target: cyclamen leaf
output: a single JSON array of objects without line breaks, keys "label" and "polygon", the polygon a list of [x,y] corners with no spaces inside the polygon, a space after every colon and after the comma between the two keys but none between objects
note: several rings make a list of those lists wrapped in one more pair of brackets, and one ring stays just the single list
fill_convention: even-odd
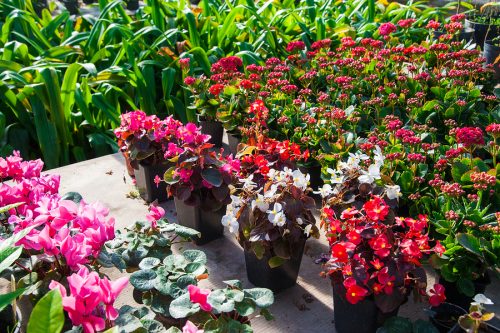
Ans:
[{"label": "cyclamen leaf", "polygon": [[130,283],[137,289],[141,291],[148,291],[154,288],[155,281],[157,276],[156,272],[150,269],[145,269],[147,270],[142,270],[134,272],[130,277]]},{"label": "cyclamen leaf", "polygon": [[274,296],[272,291],[268,289],[264,288],[252,288],[254,289],[249,289],[245,290],[245,294],[246,293],[254,300],[256,305],[261,308],[266,308],[270,306],[274,303]]}]

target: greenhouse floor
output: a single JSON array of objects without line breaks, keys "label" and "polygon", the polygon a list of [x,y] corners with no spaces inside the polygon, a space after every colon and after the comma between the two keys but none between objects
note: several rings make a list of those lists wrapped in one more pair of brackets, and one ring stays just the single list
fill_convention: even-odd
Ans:
[{"label": "greenhouse floor", "polygon": [[[272,322],[260,317],[252,321],[255,332],[285,332],[289,333],[310,332],[334,332],[332,291],[328,280],[318,276],[322,268],[313,261],[322,253],[328,252],[327,239],[308,240],[297,285],[276,295],[274,304],[270,309],[275,318]],[[100,201],[110,208],[110,215],[116,218],[116,228],[121,229],[135,221],[144,219],[148,206],[140,199],[131,198],[129,194],[136,190],[126,172],[123,156],[119,153],[55,169],[49,172],[61,175],[61,193],[72,191],[79,192],[87,202]],[[225,237],[200,247],[207,254],[210,278],[200,284],[205,287],[223,287],[222,280],[241,279],[246,287],[252,287],[246,278],[243,250],[226,230]],[[411,300],[400,309],[399,315],[413,319],[426,318],[424,303],[415,303]],[[491,298],[496,305],[492,306],[491,310],[496,312],[496,320],[500,319],[500,281],[493,276],[493,281],[486,291],[486,295]],[[130,285],[120,296],[117,305],[136,305],[132,297],[132,289]],[[161,205],[166,209],[168,219],[172,222],[176,221],[173,201],[168,201]],[[122,273],[112,269],[108,274],[115,278]],[[434,282],[435,276],[429,276],[429,284]],[[183,244],[184,247],[197,247],[193,244]]]}]

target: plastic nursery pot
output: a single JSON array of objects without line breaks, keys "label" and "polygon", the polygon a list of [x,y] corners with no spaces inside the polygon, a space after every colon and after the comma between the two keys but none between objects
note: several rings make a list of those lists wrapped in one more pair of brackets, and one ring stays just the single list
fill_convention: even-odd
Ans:
[{"label": "plastic nursery pot", "polygon": [[[473,298],[461,293],[458,288],[456,282],[449,282],[440,276],[439,283],[444,286],[445,290],[446,301],[462,308],[463,309],[468,309]],[[482,277],[473,281],[474,285],[474,295],[478,294],[482,294],[485,292],[486,288],[491,282],[488,274],[487,273]]]},{"label": "plastic nursery pot", "polygon": [[137,10],[139,7],[139,1],[137,0],[128,0],[127,3],[127,9],[130,10]]},{"label": "plastic nursery pot", "polygon": [[86,4],[92,4],[96,1],[94,0],[83,0],[83,3]]},{"label": "plastic nursery pot", "polygon": [[312,164],[314,165],[300,166],[299,168],[302,173],[308,173],[310,176],[310,184],[309,186],[315,191],[322,187],[324,183],[323,179],[321,177],[321,166],[316,164]]},{"label": "plastic nursery pot", "polygon": [[239,134],[227,132],[228,140],[229,150],[231,154],[236,155],[238,152],[238,146],[241,142],[241,135]]},{"label": "plastic nursery pot", "polygon": [[500,46],[496,45],[491,42],[491,40],[487,40],[484,44],[483,54],[486,59],[486,65],[491,64],[493,64],[493,67],[495,71],[495,79],[498,83],[500,80],[500,61],[495,64],[496,59],[500,56]]},{"label": "plastic nursery pot", "polygon": [[125,163],[128,175],[132,178],[136,177],[135,176],[135,170],[131,163],[130,158],[127,152],[122,152],[122,154],[125,160]]},{"label": "plastic nursery pot", "polygon": [[223,237],[223,233],[224,229],[221,220],[226,212],[226,206],[216,211],[211,211],[203,210],[199,207],[186,205],[183,201],[174,197],[174,201],[177,214],[178,223],[183,226],[189,227],[198,231],[201,233],[201,237],[197,238],[194,242],[198,245],[203,245],[213,240]]},{"label": "plastic nursery pot", "polygon": [[66,8],[71,15],[75,15],[78,14],[79,9],[78,0],[63,0],[63,2]]},{"label": "plastic nursery pot", "polygon": [[201,131],[203,134],[207,134],[211,136],[209,143],[211,143],[215,145],[215,147],[221,147],[222,145],[223,133],[224,132],[223,127],[221,122],[217,121],[208,121],[202,120],[200,121]]},{"label": "plastic nursery pot", "polygon": [[454,304],[448,303],[443,303],[436,307],[431,307],[429,310],[429,319],[432,324],[437,328],[440,333],[456,332],[460,332],[460,330],[456,331],[456,325],[460,316],[466,314],[466,311],[462,308]]},{"label": "plastic nursery pot", "polygon": [[157,200],[161,202],[168,200],[168,197],[166,187],[166,183],[162,182],[157,186],[154,181],[157,174],[161,178],[162,178],[167,169],[172,166],[170,163],[166,163],[150,165],[146,165],[141,163],[139,165],[139,169],[135,171],[136,186],[141,196],[145,201],[150,202]]},{"label": "plastic nursery pot", "polygon": [[353,332],[360,333],[372,333],[377,331],[377,328],[381,327],[388,318],[396,316],[399,310],[399,307],[393,311],[388,313],[385,313],[380,310],[373,299],[367,298],[355,304],[352,304],[348,302],[345,296],[345,288],[341,285],[336,284],[332,281],[333,290],[334,312],[334,322],[337,333],[349,333]]},{"label": "plastic nursery pot", "polygon": [[465,23],[464,27],[474,29],[474,39],[477,45],[482,49],[484,49],[484,43],[486,38],[492,39],[498,36],[500,32],[500,26],[496,25],[492,25],[485,23],[474,22],[473,18],[465,19]]},{"label": "plastic nursery pot", "polygon": [[279,292],[294,286],[296,283],[303,255],[306,238],[303,238],[293,246],[293,252],[290,259],[285,261],[282,265],[274,268],[271,268],[268,263],[269,259],[275,255],[268,251],[267,250],[262,259],[258,259],[253,251],[244,251],[245,255],[245,260],[248,280],[257,287],[267,288],[272,290],[274,292]]}]

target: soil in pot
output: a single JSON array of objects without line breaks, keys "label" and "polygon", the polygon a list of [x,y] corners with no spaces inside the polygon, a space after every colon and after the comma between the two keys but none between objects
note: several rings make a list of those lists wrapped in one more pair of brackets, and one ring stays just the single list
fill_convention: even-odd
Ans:
[{"label": "soil in pot", "polygon": [[209,121],[201,120],[200,123],[201,128],[201,132],[204,134],[210,135],[211,137],[209,141],[209,143],[213,143],[215,147],[220,147],[222,146],[222,142],[224,130],[221,122],[217,121]]},{"label": "soil in pot", "polygon": [[227,132],[229,150],[231,154],[236,155],[238,151],[238,146],[241,142],[241,135],[235,133],[231,133]]},{"label": "soil in pot", "polygon": [[486,59],[486,64],[492,64],[495,71],[495,73],[494,77],[497,83],[500,81],[500,60],[496,61],[500,56],[500,47],[497,42],[496,44],[491,41],[492,40],[487,40],[484,44],[484,48],[483,55]]},{"label": "soil in pot", "polygon": [[[464,294],[459,291],[455,282],[449,282],[440,276],[439,283],[443,285],[445,289],[446,301],[449,303],[455,304],[463,309],[469,309],[471,303],[473,299],[473,296],[470,297]],[[474,295],[481,293],[482,294],[485,292],[486,288],[491,282],[488,274],[487,274],[479,279],[473,281],[475,290]]]},{"label": "soil in pot", "polygon": [[161,202],[168,200],[168,197],[166,187],[167,186],[165,182],[162,182],[157,185],[154,180],[157,175],[163,179],[163,176],[167,169],[173,165],[170,163],[166,163],[150,165],[143,164],[139,163],[139,169],[135,171],[136,186],[141,196],[145,201],[150,202],[157,200]]},{"label": "soil in pot", "polygon": [[220,209],[216,211],[212,211],[202,210],[201,208],[187,205],[181,200],[174,198],[178,222],[179,224],[196,230],[201,233],[201,237],[196,239],[195,242],[198,245],[202,245],[219,238],[223,237],[224,228],[221,222],[222,217],[226,214],[226,206],[224,206]]},{"label": "soil in pot", "polygon": [[294,251],[291,255],[291,259],[287,260],[280,266],[273,268],[269,266],[268,262],[275,254],[268,250],[264,255],[262,259],[258,259],[253,251],[244,251],[247,274],[247,276],[250,282],[257,287],[267,288],[272,290],[274,292],[279,292],[294,286],[296,283],[302,259],[306,238],[303,238],[293,247]]},{"label": "soil in pot", "polygon": [[376,332],[377,328],[381,327],[388,318],[396,316],[399,310],[399,307],[388,313],[384,313],[378,308],[373,299],[367,298],[355,304],[349,303],[345,297],[345,288],[337,286],[333,283],[334,317],[335,328],[337,333],[349,333],[353,332],[360,333],[371,333]]},{"label": "soil in pot", "polygon": [[466,313],[464,309],[454,304],[448,303],[444,303],[436,307],[429,308],[429,319],[432,324],[437,328],[440,333],[447,333],[451,331],[457,323],[460,316]]}]

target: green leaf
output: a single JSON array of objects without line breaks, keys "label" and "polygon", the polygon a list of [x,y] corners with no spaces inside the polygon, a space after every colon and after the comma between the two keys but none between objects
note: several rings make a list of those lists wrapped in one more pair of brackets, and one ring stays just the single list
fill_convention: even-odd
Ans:
[{"label": "green leaf", "polygon": [[250,299],[245,299],[241,302],[236,303],[235,308],[239,315],[244,316],[249,316],[255,312],[256,308],[255,303]]},{"label": "green leaf", "polygon": [[256,305],[261,308],[267,308],[273,304],[274,302],[274,296],[272,291],[268,289],[264,288],[255,288],[251,289],[247,289],[243,291],[249,295],[249,297],[253,299]]},{"label": "green leaf", "polygon": [[466,173],[469,169],[466,165],[458,161],[453,164],[451,171],[452,176],[455,181],[456,182],[461,183],[461,181],[462,175]]},{"label": "green leaf", "polygon": [[177,319],[181,318],[185,318],[198,312],[200,308],[199,304],[191,302],[190,298],[189,293],[186,293],[181,296],[177,298],[172,301],[169,308],[169,312],[172,317]]},{"label": "green leaf", "polygon": [[7,306],[13,302],[16,298],[23,294],[23,292],[27,289],[25,288],[21,288],[6,294],[0,294],[0,312]]},{"label": "green leaf", "polygon": [[191,262],[193,263],[197,263],[206,264],[207,260],[206,254],[202,251],[198,250],[185,250],[183,253],[184,258],[185,258]]},{"label": "green leaf", "polygon": [[413,323],[413,333],[439,333],[439,332],[436,327],[429,322],[419,319]]},{"label": "green leaf", "polygon": [[475,293],[475,289],[474,284],[471,280],[464,278],[460,278],[457,282],[457,286],[459,291],[465,295],[469,297],[473,297]]},{"label": "green leaf", "polygon": [[131,274],[130,279],[130,283],[137,289],[144,292],[150,290],[154,288],[155,282],[157,275],[155,271],[150,269],[145,269],[147,270],[143,270],[137,271]]},{"label": "green leaf", "polygon": [[206,168],[208,169],[204,169],[201,173],[203,179],[213,186],[218,187],[222,185],[223,180],[221,172],[217,169],[213,168]]},{"label": "green leaf", "polygon": [[482,256],[479,239],[471,234],[459,233],[456,237],[459,244],[461,245],[467,250],[479,256]]},{"label": "green leaf", "polygon": [[143,270],[151,269],[157,267],[161,262],[161,260],[157,258],[149,257],[142,259],[140,263],[139,264],[139,268]]},{"label": "green leaf", "polygon": [[9,267],[18,259],[22,252],[23,247],[10,247],[12,248],[7,248],[0,251],[0,273],[2,272]]},{"label": "green leaf", "polygon": [[392,317],[388,319],[387,320],[384,324],[383,326],[387,331],[389,333],[407,333],[412,332],[412,324],[410,320],[406,318],[399,317],[395,316],[397,317]]},{"label": "green leaf", "polygon": [[57,333],[61,332],[65,322],[61,295],[58,289],[54,289],[46,294],[35,306],[29,320],[27,328],[27,333],[47,333],[45,332]]},{"label": "green leaf", "polygon": [[284,259],[278,256],[272,256],[268,261],[268,263],[271,268],[275,268],[280,266],[284,263],[286,259]]}]

